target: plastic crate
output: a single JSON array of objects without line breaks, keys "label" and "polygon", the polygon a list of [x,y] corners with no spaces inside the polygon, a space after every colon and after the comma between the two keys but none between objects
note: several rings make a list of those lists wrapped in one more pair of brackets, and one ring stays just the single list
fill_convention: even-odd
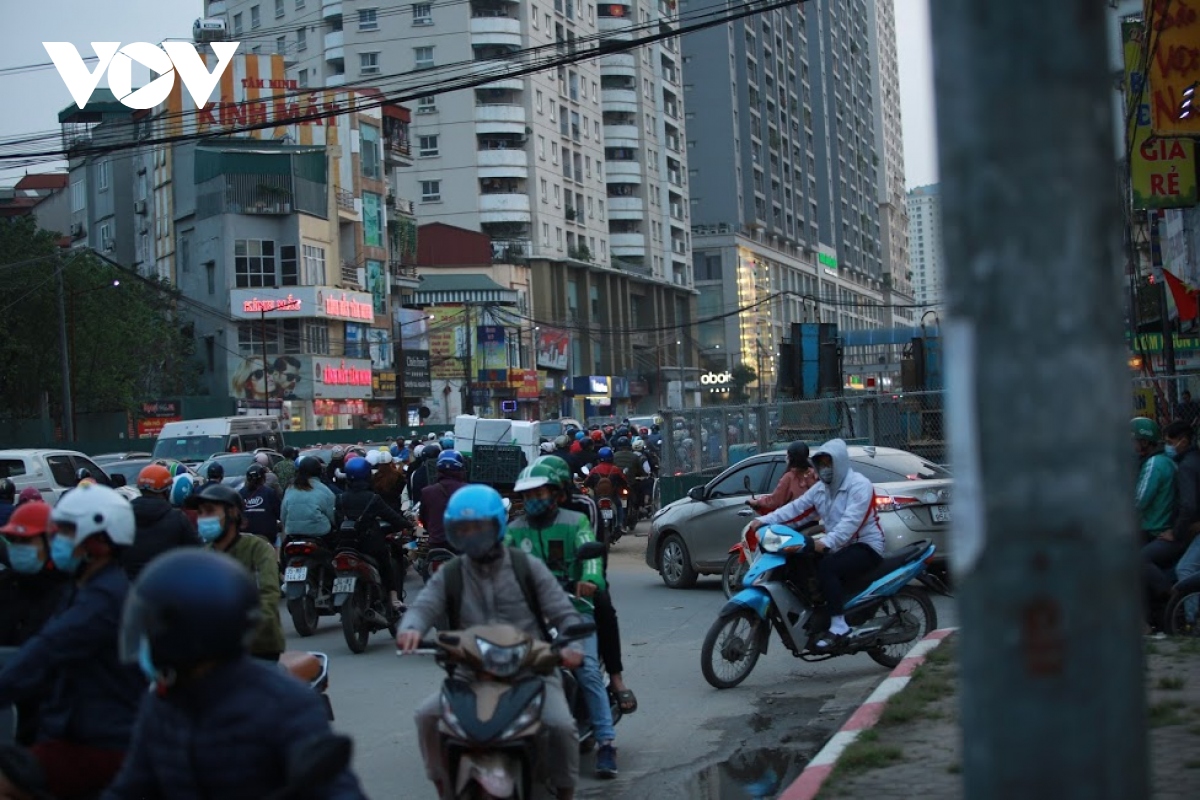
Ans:
[{"label": "plastic crate", "polygon": [[504,484],[515,484],[520,473],[526,467],[526,458],[524,453],[519,447],[503,445],[476,445],[473,450],[470,466],[470,481],[474,483]]}]

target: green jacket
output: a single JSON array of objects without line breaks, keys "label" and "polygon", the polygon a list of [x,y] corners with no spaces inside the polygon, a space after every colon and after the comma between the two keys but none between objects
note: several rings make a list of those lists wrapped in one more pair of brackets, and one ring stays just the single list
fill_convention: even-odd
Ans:
[{"label": "green jacket", "polygon": [[276,464],[272,470],[278,479],[280,485],[279,490],[281,494],[291,487],[294,481],[296,470],[294,462],[290,459],[284,458]]},{"label": "green jacket", "polygon": [[245,566],[253,576],[260,595],[262,617],[249,648],[250,654],[254,656],[277,655],[287,649],[279,611],[280,589],[280,579],[277,556],[274,548],[261,537],[253,534],[239,534],[226,552]]},{"label": "green jacket", "polygon": [[[585,581],[593,583],[601,590],[606,588],[602,560],[598,558],[586,561],[582,565],[574,564],[576,547],[596,540],[586,514],[560,508],[552,521],[543,527],[537,529],[525,515],[509,524],[505,542],[508,546],[520,548],[525,552],[543,561],[559,581]],[[575,599],[571,591],[573,601],[578,611],[589,615],[593,613],[588,602]]]},{"label": "green jacket", "polygon": [[1142,461],[1136,486],[1135,505],[1141,531],[1148,534],[1152,533],[1156,534],[1171,528],[1175,510],[1175,480],[1176,466],[1172,460],[1162,452],[1157,452]]}]

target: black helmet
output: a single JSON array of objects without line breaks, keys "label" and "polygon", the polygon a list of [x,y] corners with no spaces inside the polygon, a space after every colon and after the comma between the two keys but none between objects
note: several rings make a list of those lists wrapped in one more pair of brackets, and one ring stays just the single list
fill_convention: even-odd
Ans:
[{"label": "black helmet", "polygon": [[807,466],[810,452],[809,446],[804,441],[794,441],[787,447],[787,458],[790,466]]},{"label": "black helmet", "polygon": [[295,447],[289,446],[283,447],[282,453],[283,457],[293,461],[299,457],[299,452]]},{"label": "black helmet", "polygon": [[427,460],[431,460],[436,462],[437,458],[442,451],[440,445],[436,443],[426,444],[422,452],[422,457]]},{"label": "black helmet", "polygon": [[14,502],[16,495],[16,490],[15,486],[11,480],[7,478],[0,478],[0,501],[10,503]]},{"label": "black helmet", "polygon": [[628,448],[631,444],[631,440],[626,436],[619,436],[615,442],[615,446],[619,448]]},{"label": "black helmet", "polygon": [[80,482],[84,480],[93,478],[91,472],[86,468],[80,468],[75,472],[76,483]]},{"label": "black helmet", "polygon": [[131,589],[125,604],[120,634],[121,657],[128,663],[138,663],[144,640],[149,646],[150,662],[162,673],[210,661],[222,661],[236,658],[244,653],[261,615],[258,591],[249,572],[231,556],[198,548],[178,548],[155,559],[147,566]]},{"label": "black helmet", "polygon": [[254,463],[247,469],[246,476],[247,482],[254,482],[256,483],[265,481],[267,472],[266,468],[260,464]]},{"label": "black helmet", "polygon": [[221,504],[233,508],[239,512],[244,509],[244,500],[238,491],[221,483],[206,483],[199,491],[189,496],[185,502],[185,507],[191,509],[198,508],[201,503],[207,502]]},{"label": "black helmet", "polygon": [[322,474],[324,467],[323,463],[319,458],[312,456],[306,456],[298,460],[296,467],[297,474],[311,478],[318,477]]},{"label": "black helmet", "polygon": [[225,476],[225,471],[223,465],[217,461],[208,466],[206,473],[206,478],[211,481],[222,481]]}]

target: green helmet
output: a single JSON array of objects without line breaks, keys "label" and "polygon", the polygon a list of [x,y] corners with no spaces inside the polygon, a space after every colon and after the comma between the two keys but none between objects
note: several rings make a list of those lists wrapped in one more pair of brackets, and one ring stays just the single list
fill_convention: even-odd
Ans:
[{"label": "green helmet", "polygon": [[534,466],[543,465],[553,470],[555,477],[551,480],[566,489],[570,487],[572,483],[572,474],[569,466],[566,461],[560,457],[551,455],[546,455],[535,460]]},{"label": "green helmet", "polygon": [[1161,433],[1159,425],[1154,420],[1144,417],[1136,417],[1131,420],[1131,433],[1134,438],[1148,441],[1156,444],[1161,441]]},{"label": "green helmet", "polygon": [[533,490],[546,485],[558,486],[557,472],[552,465],[542,463],[540,458],[531,465],[522,470],[519,475],[514,488],[515,492],[523,492]]}]

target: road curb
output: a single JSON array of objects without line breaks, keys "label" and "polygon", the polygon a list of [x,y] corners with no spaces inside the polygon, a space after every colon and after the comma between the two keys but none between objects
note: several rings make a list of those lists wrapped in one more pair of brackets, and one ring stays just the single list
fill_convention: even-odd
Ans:
[{"label": "road curb", "polygon": [[911,649],[909,653],[810,761],[798,778],[779,796],[777,800],[813,800],[836,765],[837,761],[846,748],[855,741],[862,732],[875,726],[890,698],[904,688],[911,679],[912,673],[941,642],[958,628],[944,628],[932,632]]}]

